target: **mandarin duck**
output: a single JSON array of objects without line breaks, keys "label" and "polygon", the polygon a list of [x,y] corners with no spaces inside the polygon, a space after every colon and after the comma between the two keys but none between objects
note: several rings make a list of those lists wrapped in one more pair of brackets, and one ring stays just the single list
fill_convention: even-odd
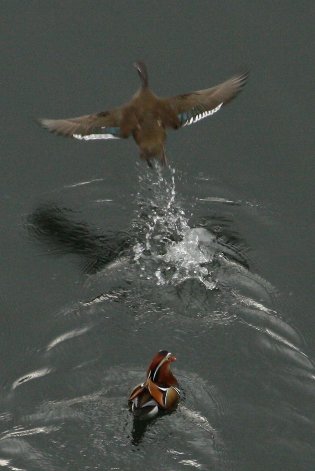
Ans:
[{"label": "mandarin duck", "polygon": [[40,124],[48,130],[57,134],[86,141],[98,139],[112,139],[127,138],[132,135],[140,150],[140,157],[145,160],[151,166],[150,159],[159,157],[162,164],[166,165],[165,145],[167,128],[177,129],[197,122],[219,111],[222,106],[230,102],[243,88],[248,78],[248,73],[239,74],[218,85],[210,88],[167,98],[160,98],[151,91],[148,85],[148,78],[147,69],[144,63],[140,61],[133,64],[140,75],[141,87],[129,102],[111,110],[73,118],[63,119],[39,119]]},{"label": "mandarin duck", "polygon": [[180,392],[177,380],[172,373],[170,369],[170,364],[176,360],[176,357],[166,350],[161,350],[153,358],[148,368],[147,373],[146,380],[142,383],[136,386],[132,391],[129,397],[129,402],[132,411],[135,417],[141,419],[147,419],[155,417],[160,410],[165,411],[172,411],[176,406],[180,397]]}]

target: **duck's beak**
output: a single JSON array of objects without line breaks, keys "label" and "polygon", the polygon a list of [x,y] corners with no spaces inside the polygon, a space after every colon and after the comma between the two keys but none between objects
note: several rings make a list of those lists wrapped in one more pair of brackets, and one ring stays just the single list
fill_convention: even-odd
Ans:
[{"label": "duck's beak", "polygon": [[168,360],[169,362],[173,362],[176,361],[176,357],[173,355],[169,357]]},{"label": "duck's beak", "polygon": [[141,72],[141,65],[140,61],[138,62],[134,62],[133,65],[138,71],[140,74]]},{"label": "duck's beak", "polygon": [[141,80],[142,84],[142,88],[144,88],[148,87],[148,76],[146,67],[143,61],[137,61],[133,63],[133,65],[137,70]]}]

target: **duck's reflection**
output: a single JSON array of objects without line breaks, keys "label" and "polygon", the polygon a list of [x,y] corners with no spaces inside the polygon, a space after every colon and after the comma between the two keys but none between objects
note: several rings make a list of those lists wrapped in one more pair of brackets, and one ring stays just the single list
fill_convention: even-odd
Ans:
[{"label": "duck's reflection", "polygon": [[135,419],[133,421],[133,425],[131,435],[131,444],[135,446],[138,446],[142,441],[146,433],[148,426],[153,423],[152,422],[156,420],[156,418],[154,419],[149,420],[151,421],[147,421]]},{"label": "duck's reflection", "polygon": [[128,233],[122,232],[109,232],[105,234],[99,234],[86,222],[78,221],[74,220],[75,212],[67,208],[59,207],[53,204],[47,204],[36,209],[28,218],[28,222],[27,226],[28,232],[39,240],[49,245],[50,251],[54,254],[75,254],[83,258],[83,269],[85,273],[95,273],[114,260],[126,250],[130,246],[132,237]]},{"label": "duck's reflection", "polygon": [[176,413],[176,409],[169,411],[159,409],[158,414],[153,417],[149,418],[135,417],[133,418],[133,422],[131,434],[131,444],[134,446],[139,446],[143,441],[149,429],[154,426],[157,421],[163,417]]}]

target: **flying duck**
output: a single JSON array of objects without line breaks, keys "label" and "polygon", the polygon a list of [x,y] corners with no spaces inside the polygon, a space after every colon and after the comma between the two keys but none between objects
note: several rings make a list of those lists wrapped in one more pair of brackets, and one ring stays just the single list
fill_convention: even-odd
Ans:
[{"label": "flying duck", "polygon": [[129,402],[132,411],[135,417],[141,419],[149,419],[155,417],[160,410],[169,411],[173,410],[176,406],[180,397],[180,392],[177,380],[172,373],[170,369],[170,364],[176,360],[176,357],[166,350],[161,350],[153,358],[148,368],[147,373],[146,380],[142,383],[136,386],[132,391],[129,397]]},{"label": "flying duck", "polygon": [[50,131],[60,135],[86,141],[98,139],[112,139],[127,138],[132,135],[140,150],[140,157],[145,160],[151,166],[150,159],[159,157],[164,166],[167,162],[165,152],[166,131],[168,128],[177,129],[197,122],[219,111],[222,106],[228,103],[239,93],[246,83],[248,77],[248,73],[239,74],[216,86],[206,89],[167,98],[160,98],[151,91],[148,85],[148,75],[146,66],[143,62],[139,61],[133,64],[138,72],[142,85],[128,103],[114,109],[93,114],[67,119],[39,119],[40,124]]}]

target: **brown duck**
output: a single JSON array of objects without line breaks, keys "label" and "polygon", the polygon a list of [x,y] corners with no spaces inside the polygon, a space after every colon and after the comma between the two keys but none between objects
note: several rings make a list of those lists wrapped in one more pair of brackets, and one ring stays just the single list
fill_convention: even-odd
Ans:
[{"label": "brown duck", "polygon": [[167,98],[160,98],[151,91],[148,85],[148,76],[145,64],[139,61],[134,64],[139,74],[141,81],[141,87],[128,103],[108,111],[66,119],[41,119],[40,122],[42,126],[57,134],[83,140],[128,138],[131,134],[140,148],[140,157],[145,160],[151,165],[150,159],[159,157],[162,163],[166,165],[165,145],[167,128],[177,129],[192,124],[217,112],[224,105],[230,102],[243,88],[248,78],[248,73],[237,75],[222,83],[211,88]]}]

